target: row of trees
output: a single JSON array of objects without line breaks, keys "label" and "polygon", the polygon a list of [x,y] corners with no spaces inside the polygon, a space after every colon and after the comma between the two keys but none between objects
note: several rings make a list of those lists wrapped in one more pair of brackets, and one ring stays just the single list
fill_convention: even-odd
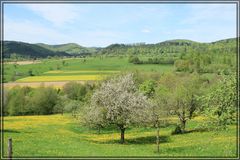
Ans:
[{"label": "row of trees", "polygon": [[139,64],[174,64],[175,58],[173,57],[162,57],[158,58],[158,57],[153,58],[149,58],[146,60],[140,60],[139,57],[135,56],[130,56],[128,60],[130,62],[128,63]]}]

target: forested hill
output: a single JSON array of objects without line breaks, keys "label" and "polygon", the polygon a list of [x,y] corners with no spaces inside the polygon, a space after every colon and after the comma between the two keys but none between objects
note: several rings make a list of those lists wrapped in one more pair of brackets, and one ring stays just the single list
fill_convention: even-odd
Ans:
[{"label": "forested hill", "polygon": [[35,44],[31,44],[22,42],[10,41],[4,41],[3,52],[3,54],[4,58],[8,58],[12,55],[16,55],[24,57],[35,58],[44,58],[50,56],[71,56],[71,55],[65,52],[56,52],[45,48],[37,45]]},{"label": "forested hill", "polygon": [[97,53],[102,54],[118,55],[127,54],[133,55],[136,54],[152,54],[156,55],[161,54],[174,54],[190,52],[200,53],[204,52],[225,53],[236,53],[236,38],[229,38],[231,39],[227,39],[209,43],[202,43],[189,40],[180,39],[174,40],[170,40],[155,44],[135,43],[137,44],[114,44],[107,46],[109,47],[104,48],[99,52]]},{"label": "forested hill", "polygon": [[50,50],[56,52],[65,52],[72,55],[77,55],[82,54],[80,55],[87,54],[91,54],[97,52],[97,48],[92,48],[94,47],[89,48],[81,46],[75,43],[71,43],[55,45],[50,45],[42,43],[37,43],[39,44],[35,44],[37,45]]},{"label": "forested hill", "polygon": [[56,45],[50,45],[41,43],[33,44],[23,42],[11,41],[4,41],[4,45],[3,50],[4,48],[3,55],[5,58],[9,58],[11,54],[12,55],[16,56],[15,55],[27,58],[45,58],[49,56],[53,57],[54,56],[80,56],[92,54],[96,52],[97,52],[98,48],[91,48],[83,47],[77,44],[72,43]]},{"label": "forested hill", "polygon": [[74,43],[63,44],[59,45],[50,45],[41,43],[35,44],[26,43],[22,42],[10,41],[4,41],[4,50],[3,54],[5,58],[9,58],[11,54],[12,55],[19,55],[24,57],[37,58],[45,58],[49,56],[77,56],[93,54],[104,55],[111,55],[115,56],[120,55],[140,55],[138,54],[147,55],[158,55],[171,54],[176,55],[180,53],[209,53],[207,52],[216,53],[236,53],[236,38],[230,38],[232,39],[227,39],[209,43],[202,43],[189,40],[178,39],[176,40],[170,40],[159,43],[153,44],[138,43],[132,44],[112,44],[104,48],[84,47]]}]

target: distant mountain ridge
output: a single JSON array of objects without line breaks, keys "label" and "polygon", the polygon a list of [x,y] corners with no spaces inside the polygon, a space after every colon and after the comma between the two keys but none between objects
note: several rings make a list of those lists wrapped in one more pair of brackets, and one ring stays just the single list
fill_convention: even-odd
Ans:
[{"label": "distant mountain ridge", "polygon": [[36,58],[45,58],[49,56],[82,56],[94,54],[98,54],[99,55],[103,54],[110,55],[108,54],[114,55],[137,54],[154,54],[173,53],[177,53],[175,54],[186,52],[186,50],[197,50],[200,48],[212,49],[215,52],[221,52],[221,50],[227,50],[236,51],[236,38],[230,38],[226,39],[208,43],[203,43],[190,40],[183,39],[179,39],[169,40],[154,44],[137,43],[133,44],[112,44],[108,46],[103,48],[91,47],[84,47],[75,43],[71,43],[55,45],[51,45],[42,43],[32,44],[23,42],[11,41],[4,41],[3,56],[6,58],[10,57],[11,54],[15,54],[27,57]]}]

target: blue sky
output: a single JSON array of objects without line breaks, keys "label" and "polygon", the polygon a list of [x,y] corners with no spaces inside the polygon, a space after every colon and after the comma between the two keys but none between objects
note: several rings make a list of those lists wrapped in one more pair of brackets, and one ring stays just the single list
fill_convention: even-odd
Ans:
[{"label": "blue sky", "polygon": [[50,44],[77,43],[83,46],[91,46],[104,47],[114,43],[133,43],[137,42],[156,43],[167,40],[174,39],[188,39],[201,42],[210,42],[222,39],[236,37],[236,8],[235,4],[4,4],[4,40],[12,40],[33,43],[46,43]]}]

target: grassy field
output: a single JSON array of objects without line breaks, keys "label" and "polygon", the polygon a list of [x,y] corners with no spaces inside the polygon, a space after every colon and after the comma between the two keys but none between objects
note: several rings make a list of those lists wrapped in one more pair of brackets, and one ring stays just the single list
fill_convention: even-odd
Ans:
[{"label": "grassy field", "polygon": [[[236,125],[229,126],[229,130],[217,131],[200,131],[199,128],[204,120],[202,117],[197,117],[188,123],[187,124],[187,128],[190,132],[186,134],[178,135],[171,135],[171,131],[174,129],[174,125],[170,125],[167,127],[160,129],[160,153],[156,153],[155,136],[155,129],[149,128],[131,128],[126,130],[126,144],[119,144],[118,141],[120,137],[118,130],[112,129],[105,129],[98,135],[96,130],[92,130],[84,127],[69,115],[51,115],[49,116],[22,116],[4,117],[4,153],[6,156],[7,142],[8,137],[12,137],[13,141],[13,154],[15,157],[28,156],[61,156],[137,156],[213,156],[232,157],[236,156]],[[176,118],[171,120],[175,122]]]},{"label": "grassy field", "polygon": [[[54,81],[77,80],[96,80],[101,79],[101,76],[117,73],[124,71],[133,71],[137,70],[142,72],[146,71],[147,72],[167,72],[173,69],[173,65],[159,65],[149,64],[139,65],[133,64],[128,62],[128,58],[112,57],[106,58],[88,58],[84,60],[79,58],[71,59],[48,60],[44,60],[40,63],[30,64],[24,65],[4,64],[4,82],[13,82],[17,80],[19,82],[29,82],[50,81]],[[32,71],[33,76],[29,76],[29,71]]]}]

